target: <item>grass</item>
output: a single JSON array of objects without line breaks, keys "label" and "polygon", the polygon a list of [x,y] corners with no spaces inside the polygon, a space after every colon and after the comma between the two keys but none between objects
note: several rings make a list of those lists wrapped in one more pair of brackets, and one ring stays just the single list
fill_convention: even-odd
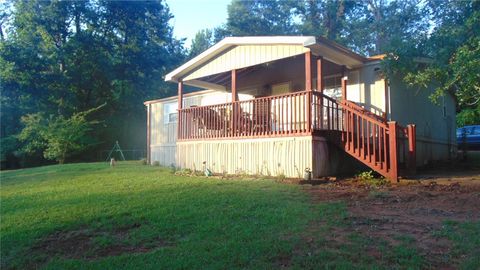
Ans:
[{"label": "grass", "polygon": [[462,223],[454,221],[445,221],[442,229],[434,234],[439,237],[445,237],[453,242],[453,251],[450,255],[451,259],[458,261],[460,261],[459,269],[480,269],[480,221],[464,222]]},{"label": "grass", "polygon": [[[318,269],[352,269],[417,269],[425,266],[424,258],[419,255],[411,241],[402,241],[398,246],[391,246],[377,239],[369,239],[353,231],[345,202],[312,203],[307,194],[297,185],[282,184],[271,180],[221,179],[175,175],[169,169],[126,162],[120,162],[117,167],[111,168],[103,163],[56,165],[1,173],[1,269],[41,268],[50,269],[195,269],[203,268],[216,269],[268,269],[284,267]],[[336,230],[351,231],[345,239],[337,239]],[[383,255],[379,258],[365,252],[368,248],[376,249]]]}]

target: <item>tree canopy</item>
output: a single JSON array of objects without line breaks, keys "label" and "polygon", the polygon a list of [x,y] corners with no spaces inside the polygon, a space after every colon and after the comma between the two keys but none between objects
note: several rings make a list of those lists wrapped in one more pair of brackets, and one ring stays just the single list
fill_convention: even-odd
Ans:
[{"label": "tree canopy", "polygon": [[195,38],[189,57],[193,57],[226,36],[259,35],[287,35],[291,34],[321,36],[335,41],[361,54],[368,56],[380,54],[389,54],[383,65],[387,76],[401,75],[408,85],[425,87],[434,83],[437,91],[430,97],[435,103],[441,95],[450,94],[456,97],[458,108],[458,125],[475,124],[480,123],[480,68],[479,37],[480,21],[479,17],[480,0],[466,1],[448,0],[444,1],[428,0],[368,0],[364,1],[344,0],[303,0],[299,1],[279,0],[264,1],[260,0],[233,0],[228,7],[227,23],[213,29],[202,30]]},{"label": "tree canopy", "polygon": [[465,1],[407,0],[368,0],[364,1],[342,0],[232,0],[227,8],[228,17],[225,23],[212,29],[202,29],[193,39],[189,49],[183,45],[184,40],[174,38],[170,21],[173,16],[164,0],[132,1],[85,0],[81,1],[41,0],[18,1],[8,0],[0,3],[0,89],[1,153],[2,161],[17,158],[51,158],[58,155],[27,150],[32,140],[22,139],[30,126],[62,126],[86,112],[105,103],[105,107],[91,115],[91,121],[101,122],[91,128],[82,129],[89,142],[75,141],[83,147],[70,147],[70,159],[93,160],[98,156],[93,149],[109,148],[117,139],[125,148],[145,148],[145,100],[175,95],[175,86],[164,82],[163,77],[170,70],[202,52],[223,38],[229,36],[262,35],[310,35],[326,37],[367,56],[383,53],[389,54],[383,65],[387,75],[400,74],[410,86],[425,86],[435,82],[437,91],[432,97],[433,102],[446,93],[455,96],[459,110],[458,125],[480,123],[480,5],[478,0]]},{"label": "tree canopy", "polygon": [[[19,120],[24,115],[40,113],[46,117],[54,119],[72,119],[77,114],[106,103],[106,107],[94,115],[98,119],[102,119],[102,124],[88,132],[100,144],[92,147],[98,148],[103,144],[108,146],[118,139],[127,148],[143,148],[145,144],[145,109],[142,103],[146,100],[174,94],[175,86],[165,83],[162,78],[166,73],[182,62],[185,57],[183,41],[173,38],[172,28],[169,23],[172,16],[166,4],[161,0],[140,2],[122,1],[56,1],[58,0],[7,1],[0,14],[1,27],[0,59],[2,143],[15,141],[12,136],[19,133],[24,126]],[[82,159],[90,159],[96,157],[97,153],[83,155]],[[10,28],[2,27],[9,22]]]}]

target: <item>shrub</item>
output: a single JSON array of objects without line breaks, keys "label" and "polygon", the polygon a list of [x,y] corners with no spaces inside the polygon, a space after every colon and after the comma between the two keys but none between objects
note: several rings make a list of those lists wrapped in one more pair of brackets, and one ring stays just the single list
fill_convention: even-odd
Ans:
[{"label": "shrub", "polygon": [[22,116],[20,120],[24,127],[17,137],[24,144],[22,151],[30,154],[40,150],[46,159],[55,160],[61,164],[65,162],[66,158],[74,154],[84,151],[87,147],[92,145],[96,142],[94,138],[88,135],[94,126],[100,122],[92,121],[87,120],[87,116],[105,106],[105,104],[98,107],[85,111],[73,114],[70,118],[62,115],[52,115],[48,116],[43,113],[29,114]]},{"label": "shrub", "polygon": [[377,187],[385,185],[388,183],[385,178],[381,177],[376,177],[373,171],[364,171],[366,172],[362,172],[356,175],[356,178],[362,183],[368,186],[372,186]]}]

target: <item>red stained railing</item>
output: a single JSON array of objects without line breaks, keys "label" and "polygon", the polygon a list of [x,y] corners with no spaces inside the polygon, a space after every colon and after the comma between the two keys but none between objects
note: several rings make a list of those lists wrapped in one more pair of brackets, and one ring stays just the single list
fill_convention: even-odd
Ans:
[{"label": "red stained railing", "polygon": [[343,121],[343,112],[341,106],[337,100],[327,96],[319,92],[312,92],[313,96],[312,100],[313,104],[312,115],[312,129],[317,130],[333,130],[342,131]]},{"label": "red stained railing", "polygon": [[[342,147],[345,151],[371,168],[388,178],[396,180],[398,176],[398,160],[408,163],[409,168],[415,168],[415,128],[412,124],[405,128],[401,127],[394,122],[387,122],[385,118],[372,113],[350,101],[338,101],[319,92],[311,91],[302,91],[281,95],[265,97],[244,101],[205,106],[192,107],[179,110],[179,117],[178,140],[198,140],[224,138],[249,138],[304,135],[312,134],[313,131],[332,130],[342,132]],[[408,148],[408,154],[403,151]]]},{"label": "red stained railing", "polygon": [[308,100],[311,96],[311,91],[302,91],[281,95],[265,97],[244,101],[214,105],[194,107],[179,110],[179,129],[178,140],[185,140],[225,138],[248,137],[283,136],[295,134],[307,134],[311,132],[311,125],[309,125]]},{"label": "red stained railing", "polygon": [[390,139],[396,135],[394,128],[392,133],[391,124],[396,125],[395,121],[387,123],[386,121],[362,112],[357,108],[350,105],[348,101],[343,101],[342,106],[345,119],[343,129],[344,131],[342,140],[344,144],[345,151],[371,168],[383,175],[390,178],[398,178],[396,165],[391,165],[396,164],[394,156],[396,151],[396,147],[392,145]]},{"label": "red stained railing", "polygon": [[341,102],[344,115],[344,124],[342,136],[345,151],[368,166],[391,180],[397,180],[399,173],[399,163],[411,173],[415,173],[416,159],[416,138],[415,125],[410,125],[403,127],[394,122],[387,122],[384,117],[378,116],[349,101]]}]

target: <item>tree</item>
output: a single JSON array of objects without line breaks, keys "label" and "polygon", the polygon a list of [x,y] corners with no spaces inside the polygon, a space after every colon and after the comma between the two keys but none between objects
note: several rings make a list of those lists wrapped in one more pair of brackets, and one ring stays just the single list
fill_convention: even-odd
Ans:
[{"label": "tree", "polygon": [[[448,1],[442,2],[430,1],[427,5],[435,25],[432,34],[424,43],[420,50],[414,53],[412,49],[398,52],[396,58],[404,60],[392,64],[395,70],[403,70],[406,74],[405,81],[411,85],[425,87],[432,84],[436,85],[436,91],[431,97],[432,101],[437,102],[439,97],[450,94],[456,97],[459,112],[457,124],[461,126],[468,124],[480,124],[480,1]],[[430,63],[426,65],[416,65],[412,59],[420,54],[430,59]]]},{"label": "tree", "polygon": [[358,4],[356,1],[348,0],[306,0],[302,1],[299,1],[296,6],[296,14],[300,17],[301,22],[298,26],[299,32],[305,35],[323,36],[331,40],[334,40],[338,42],[344,43],[343,36],[344,35],[348,16]]},{"label": "tree", "polygon": [[[22,115],[40,113],[66,119],[74,114],[94,108],[106,102],[106,108],[94,116],[98,119],[102,119],[105,125],[92,131],[92,135],[99,141],[109,146],[114,140],[119,140],[129,148],[141,148],[145,146],[145,109],[142,102],[148,99],[164,97],[175,93],[175,86],[165,82],[162,78],[168,71],[182,62],[185,57],[182,40],[174,39],[169,21],[172,17],[167,5],[161,0],[140,2],[122,1],[67,1],[49,0],[16,1],[10,0],[11,13],[0,10],[0,23],[3,33],[8,33],[0,41],[0,85],[2,110],[0,114],[2,126],[0,135],[4,139],[22,131],[22,126],[18,121]],[[96,154],[84,153],[81,158],[92,159]],[[9,22],[8,29],[3,28],[5,21]]]},{"label": "tree", "polygon": [[196,34],[193,40],[188,54],[189,54],[188,58],[190,59],[196,56],[206,50],[214,44],[214,34],[212,30],[207,29],[203,29],[196,33]]},{"label": "tree", "polygon": [[366,55],[373,55],[386,53],[401,49],[407,45],[421,43],[427,36],[429,26],[429,22],[426,10],[421,7],[421,0],[390,1],[382,0],[367,0],[369,1],[358,2],[348,15],[345,29],[344,40],[346,45],[359,53]]},{"label": "tree", "polygon": [[227,23],[223,26],[215,29],[215,40],[217,41],[227,36],[250,36],[273,35],[291,35],[296,33],[296,28],[292,17],[293,11],[296,5],[296,1],[286,0],[272,0],[268,1],[256,0],[232,0],[227,9],[228,14]]},{"label": "tree", "polygon": [[34,153],[41,150],[46,159],[55,160],[61,164],[65,162],[66,158],[85,149],[90,145],[94,143],[95,139],[88,135],[92,128],[92,126],[100,122],[93,120],[89,121],[85,118],[105,105],[99,107],[82,112],[73,114],[71,117],[67,118],[61,115],[57,116],[52,115],[48,117],[43,113],[27,114],[20,119],[24,126],[25,126],[18,136],[19,140],[25,143],[22,150],[27,153]]}]

